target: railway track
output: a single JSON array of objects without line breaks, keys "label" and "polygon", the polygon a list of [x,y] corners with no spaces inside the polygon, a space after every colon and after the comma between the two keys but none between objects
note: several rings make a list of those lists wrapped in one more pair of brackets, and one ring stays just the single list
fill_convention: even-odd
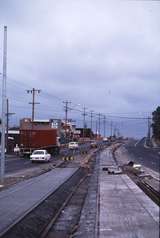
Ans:
[{"label": "railway track", "polygon": [[[160,205],[160,181],[158,181],[154,178],[151,176],[145,175],[145,173],[142,177],[141,174],[137,173],[137,171],[130,169],[129,171],[125,169],[125,170],[122,168],[125,173],[136,183],[136,185],[140,187],[146,195],[150,197],[159,207]],[[150,182],[151,180],[152,182],[152,183]]]},{"label": "railway track", "polygon": [[[137,185],[153,200],[159,207],[160,205],[160,191],[159,191],[152,186],[148,183],[147,182],[147,181],[141,179],[137,181]],[[159,187],[160,189],[160,186]]]},{"label": "railway track", "polygon": [[77,187],[69,196],[66,200],[57,214],[57,216],[53,217],[53,218],[42,233],[40,237],[41,238],[59,237],[63,238],[67,238],[72,236],[77,229],[81,213],[81,212],[84,202],[87,192],[89,177],[84,177],[80,182]]},{"label": "railway track", "polygon": [[[149,178],[148,177],[148,175],[141,176],[141,173],[135,169],[131,167],[125,166],[120,166],[122,169],[124,173],[125,173],[139,186],[145,193],[147,195],[159,206],[160,206],[160,181],[158,181],[150,175]],[[123,144],[120,144],[114,147],[112,151],[113,158],[117,165],[118,165],[118,161],[115,154],[116,149],[120,147]],[[153,182],[151,186],[150,181],[151,180],[153,180]],[[156,185],[156,186],[154,185],[155,183]]]},{"label": "railway track", "polygon": [[[124,172],[138,185],[136,186],[138,186],[142,189],[144,193],[152,199],[152,201],[154,201],[159,207],[160,205],[160,183],[159,181],[155,181],[156,180],[151,176],[150,175],[148,179],[148,175],[145,176],[145,175],[142,177],[138,175],[140,174],[136,174],[134,170],[134,172],[130,171],[132,170],[126,171],[126,168]],[[154,179],[152,180],[154,180],[153,184],[151,186],[150,181],[150,180]],[[155,182],[159,185],[158,186],[154,187]]]},{"label": "railway track", "polygon": [[[84,203],[88,192],[88,188],[90,181],[90,179],[94,169],[94,163],[90,162],[90,173],[83,177],[79,182],[75,188],[69,195],[59,210],[56,216],[52,218],[40,236],[40,238],[49,238],[53,237],[58,238],[69,238],[73,237],[79,226],[79,222]],[[73,165],[73,161],[65,161],[62,165],[62,167],[67,164],[68,164],[68,168],[69,167]]]},{"label": "railway track", "polygon": [[[70,207],[75,203],[75,209],[73,209],[73,213],[69,214],[74,218],[72,222],[72,225],[68,227],[67,234],[68,235],[68,233],[72,234],[77,224],[83,204],[87,192],[88,180],[89,182],[88,170],[84,168],[80,167],[67,181],[63,184],[52,194],[51,194],[43,201],[39,205],[34,207],[32,211],[25,216],[24,218],[19,221],[3,235],[0,237],[7,238],[21,238],[21,237],[25,238],[32,237],[30,238],[48,237],[49,228],[53,227],[57,220],[59,216],[62,216],[64,209],[69,209],[64,207]],[[65,161],[59,165],[59,168],[65,168],[69,167],[70,168],[74,167],[74,161]],[[94,163],[91,159],[90,164],[91,168],[94,168]],[[58,231],[54,230],[55,234]],[[76,208],[76,214],[74,212]],[[67,238],[68,236],[62,236]],[[90,172],[91,174],[91,169]],[[52,232],[53,234],[53,229]]]}]

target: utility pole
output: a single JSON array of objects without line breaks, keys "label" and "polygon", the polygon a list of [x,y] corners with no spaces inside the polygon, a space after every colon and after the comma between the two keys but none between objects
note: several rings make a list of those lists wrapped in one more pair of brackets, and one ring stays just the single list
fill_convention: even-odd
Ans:
[{"label": "utility pole", "polygon": [[6,112],[7,110],[6,115],[6,149],[8,153],[8,137],[9,123],[9,116],[16,114],[14,113],[10,113],[9,110],[9,102],[8,97],[6,101],[7,103],[7,108]]},{"label": "utility pole", "polygon": [[32,90],[27,90],[28,95],[30,92],[32,95],[32,102],[29,102],[29,104],[32,104],[32,122],[34,122],[35,114],[35,104],[41,104],[37,102],[35,102],[35,95],[36,93],[40,93],[41,91],[41,90],[33,88]]},{"label": "utility pole", "polygon": [[110,129],[111,129],[110,134],[111,132],[111,138],[112,136],[113,124],[113,122],[111,120]]},{"label": "utility pole", "polygon": [[67,105],[71,104],[71,102],[66,100],[67,101],[63,101],[64,105],[65,113],[65,135],[67,141],[67,126],[68,116],[69,106]]},{"label": "utility pole", "polygon": [[7,70],[7,26],[4,26],[4,33],[3,50],[3,72],[2,89],[2,125],[1,142],[1,178],[0,176],[1,181],[1,185],[3,185],[4,181],[5,171],[5,139],[6,121],[6,88]]},{"label": "utility pole", "polygon": [[69,106],[68,105],[72,103],[69,101],[63,101],[64,105],[65,113],[65,123],[67,126],[68,116]]},{"label": "utility pole", "polygon": [[113,131],[113,136],[117,137],[116,136],[117,129],[115,125]]},{"label": "utility pole", "polygon": [[148,134],[147,132],[148,145],[150,145],[150,138],[151,137],[150,133],[151,135],[150,131],[151,125],[150,118],[149,116],[147,120],[148,122]]},{"label": "utility pole", "polygon": [[98,130],[97,125],[97,119],[96,122],[96,140],[97,138],[97,128]]},{"label": "utility pole", "polygon": [[98,117],[98,125],[99,137],[101,133],[100,134],[101,126],[101,114],[99,112]]},{"label": "utility pole", "polygon": [[87,114],[86,111],[86,107],[84,105],[83,110],[83,114],[82,112],[83,118],[83,139],[85,135],[86,121],[85,119]]},{"label": "utility pole", "polygon": [[91,122],[91,126],[90,137],[92,137],[92,130],[93,118],[93,111],[90,111],[90,116],[91,120],[90,124]]},{"label": "utility pole", "polygon": [[106,118],[105,114],[103,119],[104,131],[104,138],[106,135]]}]

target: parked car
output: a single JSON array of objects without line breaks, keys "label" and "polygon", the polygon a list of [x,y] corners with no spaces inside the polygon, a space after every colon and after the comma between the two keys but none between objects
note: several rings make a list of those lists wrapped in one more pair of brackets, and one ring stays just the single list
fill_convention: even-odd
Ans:
[{"label": "parked car", "polygon": [[34,150],[31,156],[30,155],[30,159],[32,162],[37,161],[46,162],[50,161],[51,157],[51,154],[48,153],[47,150]]},{"label": "parked car", "polygon": [[79,146],[77,142],[69,142],[68,147],[70,149],[78,149]]},{"label": "parked car", "polygon": [[97,148],[97,144],[96,141],[91,141],[90,146],[92,148]]}]

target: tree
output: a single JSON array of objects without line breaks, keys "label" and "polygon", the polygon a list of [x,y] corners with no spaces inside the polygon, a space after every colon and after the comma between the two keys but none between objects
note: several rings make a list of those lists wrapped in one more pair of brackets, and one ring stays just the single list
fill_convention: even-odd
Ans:
[{"label": "tree", "polygon": [[152,118],[153,122],[152,125],[153,131],[153,135],[155,138],[156,139],[160,140],[160,106],[158,106],[156,110],[152,113]]}]

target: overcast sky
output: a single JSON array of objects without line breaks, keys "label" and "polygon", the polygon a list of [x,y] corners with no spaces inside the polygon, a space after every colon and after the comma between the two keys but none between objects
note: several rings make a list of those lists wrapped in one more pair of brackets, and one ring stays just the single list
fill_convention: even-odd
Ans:
[{"label": "overcast sky", "polygon": [[[37,95],[36,100],[41,104],[36,106],[36,118],[60,117],[64,117],[62,101],[68,99],[73,103],[72,106],[81,110],[84,105],[87,107],[88,111],[93,110],[109,116],[113,115],[134,117],[141,116],[139,117],[148,116],[160,103],[160,8],[160,1],[132,1],[80,0],[29,0],[25,1],[19,0],[0,0],[0,65],[2,70],[3,28],[4,24],[8,26],[8,66],[7,93],[10,100],[10,110],[17,114],[12,117],[11,121],[17,122],[20,117],[30,116],[31,112],[31,107],[28,103],[31,99],[31,95],[27,94],[25,90],[30,89],[34,87],[42,90],[41,94]],[[108,117],[108,131],[111,118],[115,120],[120,129],[133,136],[142,136],[146,131],[146,121],[124,120]],[[69,116],[81,121],[82,117],[80,113],[72,111]]]}]

